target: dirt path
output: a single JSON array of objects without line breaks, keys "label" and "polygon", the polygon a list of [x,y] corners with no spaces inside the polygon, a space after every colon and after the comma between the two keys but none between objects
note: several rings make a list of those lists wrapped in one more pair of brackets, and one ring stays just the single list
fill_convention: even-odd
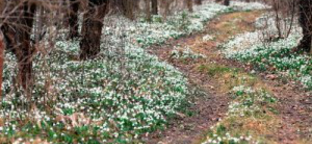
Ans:
[{"label": "dirt path", "polygon": [[[192,116],[186,116],[182,115],[179,119],[173,120],[166,130],[153,133],[145,138],[145,143],[183,144],[200,143],[205,136],[208,129],[225,116],[230,99],[228,95],[229,89],[220,84],[220,80],[213,77],[207,77],[207,73],[199,71],[198,67],[204,64],[209,64],[224,65],[231,68],[240,68],[247,72],[251,70],[250,67],[224,58],[219,53],[218,45],[227,41],[233,36],[246,32],[255,30],[253,23],[262,13],[261,11],[252,11],[250,12],[238,12],[222,15],[210,22],[207,26],[204,32],[181,39],[169,41],[165,46],[158,47],[156,46],[150,49],[150,53],[157,55],[161,60],[169,62],[176,67],[186,75],[192,85],[201,89],[205,94],[198,96],[196,95],[192,97],[193,104],[189,110],[197,112]],[[275,95],[279,100],[277,107],[279,114],[277,119],[281,119],[277,127],[277,131],[268,133],[265,137],[277,143],[307,143],[306,138],[311,137],[312,111],[312,96],[301,90],[293,84],[282,84],[276,80],[267,80],[265,74],[259,74],[259,78],[265,87]],[[182,47],[187,46],[191,48],[194,52],[202,54],[207,57],[194,60],[188,59],[180,60],[172,58],[172,54],[173,46],[178,46]],[[204,41],[203,39],[207,34],[214,38]]]}]

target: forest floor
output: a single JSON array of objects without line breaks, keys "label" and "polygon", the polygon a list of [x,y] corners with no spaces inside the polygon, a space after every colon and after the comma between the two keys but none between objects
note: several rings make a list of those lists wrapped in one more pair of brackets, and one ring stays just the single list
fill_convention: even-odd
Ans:
[{"label": "forest floor", "polygon": [[[249,11],[245,12],[238,12],[223,14],[210,21],[207,25],[205,31],[190,36],[167,42],[165,46],[155,46],[149,49],[149,52],[158,56],[161,60],[166,61],[176,67],[187,76],[191,84],[203,92],[197,95],[191,96],[190,100],[192,104],[191,109],[194,113],[190,116],[182,114],[171,122],[166,130],[155,132],[144,138],[146,143],[169,143],[178,144],[201,143],[205,141],[210,131],[218,130],[218,126],[223,125],[230,134],[248,134],[252,136],[252,139],[265,143],[307,143],[311,142],[312,105],[312,97],[303,89],[290,82],[286,84],[271,75],[264,72],[255,74],[252,72],[252,66],[227,59],[221,54],[219,45],[228,41],[234,36],[242,33],[255,31],[254,22],[264,11]],[[261,101],[258,104],[261,110],[260,115],[250,114],[254,116],[229,116],[230,104],[236,101],[232,96],[232,89],[242,85],[247,86],[253,89],[261,89],[271,95],[274,102],[268,103]],[[174,46],[183,47],[187,47],[199,54],[204,56],[198,59],[180,58],[173,58],[172,51]],[[206,36],[211,36],[207,41],[202,38]]]}]

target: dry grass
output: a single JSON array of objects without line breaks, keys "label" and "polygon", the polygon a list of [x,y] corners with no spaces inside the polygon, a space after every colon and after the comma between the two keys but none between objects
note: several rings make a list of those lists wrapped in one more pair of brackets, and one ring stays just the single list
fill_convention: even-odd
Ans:
[{"label": "dry grass", "polygon": [[216,41],[219,42],[224,42],[226,41],[233,36],[240,34],[244,32],[249,32],[254,30],[253,22],[264,12],[262,11],[254,11],[250,12],[239,12],[233,13],[226,15],[220,17],[219,20],[221,22],[211,23],[209,27],[213,28],[212,29],[212,33],[214,30],[216,33]]}]

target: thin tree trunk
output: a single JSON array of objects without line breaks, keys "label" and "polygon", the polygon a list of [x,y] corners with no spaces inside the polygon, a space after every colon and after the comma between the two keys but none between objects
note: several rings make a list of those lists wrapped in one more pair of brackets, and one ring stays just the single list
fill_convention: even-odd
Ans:
[{"label": "thin tree trunk", "polygon": [[230,4],[230,0],[224,0],[224,4],[225,6],[229,6]]},{"label": "thin tree trunk", "polygon": [[38,6],[36,12],[37,10],[37,15],[38,13],[39,17],[37,17],[36,27],[34,31],[34,41],[36,45],[40,40],[42,40],[45,34],[44,29],[43,31],[44,27],[44,18],[41,16],[44,15],[44,8],[42,6]]},{"label": "thin tree trunk", "polygon": [[5,51],[3,36],[0,30],[0,102],[2,99],[2,89],[3,77],[3,73],[4,57],[4,49]]},{"label": "thin tree trunk", "polygon": [[[297,4],[295,0],[293,0],[291,4],[291,17],[289,26],[288,30],[286,34],[286,38],[289,37],[290,34],[293,27],[295,17],[297,13],[296,12],[296,4]],[[284,22],[285,24],[287,23],[285,22]]]},{"label": "thin tree trunk", "polygon": [[80,59],[83,60],[95,58],[98,53],[99,55],[100,51],[101,39],[103,24],[103,20],[105,16],[107,9],[108,5],[107,1],[103,0],[102,3],[95,3],[89,2],[89,8],[88,12],[84,15],[84,18],[82,30],[82,39],[80,43]]},{"label": "thin tree trunk", "polygon": [[175,1],[171,1],[163,0],[161,1],[160,2],[160,6],[163,10],[163,14],[164,20],[166,20],[168,15],[169,15],[170,11],[170,5]]},{"label": "thin tree trunk", "polygon": [[193,12],[193,1],[191,0],[186,0],[187,4],[187,7],[190,12]]},{"label": "thin tree trunk", "polygon": [[132,20],[134,20],[135,16],[134,14],[134,10],[136,3],[136,1],[134,0],[117,0],[119,1],[115,2],[117,5],[117,6],[124,15],[128,18]]},{"label": "thin tree trunk", "polygon": [[73,39],[78,37],[79,35],[78,29],[79,27],[78,22],[78,18],[79,2],[76,0],[70,0],[70,15],[69,22],[70,28],[69,39]]},{"label": "thin tree trunk", "polygon": [[195,0],[195,4],[197,5],[201,5],[202,4],[202,0]]},{"label": "thin tree trunk", "polygon": [[18,28],[21,32],[21,44],[16,51],[16,55],[18,60],[20,81],[22,85],[25,90],[30,91],[30,89],[32,84],[31,79],[32,81],[32,57],[34,50],[31,46],[30,42],[32,42],[30,38],[34,20],[34,16],[36,9],[36,5],[34,4],[25,3],[23,7],[24,11],[23,12],[23,18],[21,18],[21,25],[26,27],[24,28]]},{"label": "thin tree trunk", "polygon": [[157,15],[158,13],[158,0],[152,0],[152,13],[153,15]]},{"label": "thin tree trunk", "polygon": [[151,1],[152,0],[145,0],[145,9],[146,17],[147,21],[151,21],[151,12],[150,8],[152,7],[150,7]]}]

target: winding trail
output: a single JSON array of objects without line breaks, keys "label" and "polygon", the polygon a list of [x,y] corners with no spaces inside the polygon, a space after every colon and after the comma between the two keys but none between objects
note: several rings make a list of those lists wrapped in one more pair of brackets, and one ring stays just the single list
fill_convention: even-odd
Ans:
[{"label": "winding trail", "polygon": [[[221,64],[233,68],[241,68],[248,73],[252,67],[231,60],[225,59],[219,52],[218,45],[228,41],[231,38],[236,35],[256,30],[253,24],[264,11],[250,11],[248,12],[237,12],[225,14],[219,16],[208,23],[204,31],[193,35],[175,40],[168,41],[165,46],[155,46],[149,49],[149,52],[158,56],[160,60],[166,61],[176,67],[187,76],[192,87],[195,87],[201,91],[190,98],[192,105],[189,110],[196,113],[188,117],[182,114],[178,118],[174,119],[164,131],[157,131],[145,137],[144,142],[152,144],[158,143],[169,144],[185,144],[200,143],[205,138],[207,130],[214,125],[223,117],[227,111],[228,105],[231,100],[228,94],[229,91],[220,86],[220,82],[213,77],[208,77],[206,73],[199,71],[198,67],[203,64]],[[264,83],[265,87],[269,89],[279,100],[277,107],[279,113],[277,117],[282,122],[277,126],[278,130],[274,133],[264,133],[265,137],[277,143],[309,143],[307,138],[311,138],[312,110],[312,96],[307,94],[305,91],[299,88],[294,83],[283,84],[279,81],[274,79],[266,79],[265,74],[258,74],[259,79]],[[174,46],[189,46],[194,52],[202,54],[206,56],[205,58],[188,60],[180,60],[172,58],[171,53]],[[213,36],[212,39],[204,41],[203,37],[207,35]]]}]

